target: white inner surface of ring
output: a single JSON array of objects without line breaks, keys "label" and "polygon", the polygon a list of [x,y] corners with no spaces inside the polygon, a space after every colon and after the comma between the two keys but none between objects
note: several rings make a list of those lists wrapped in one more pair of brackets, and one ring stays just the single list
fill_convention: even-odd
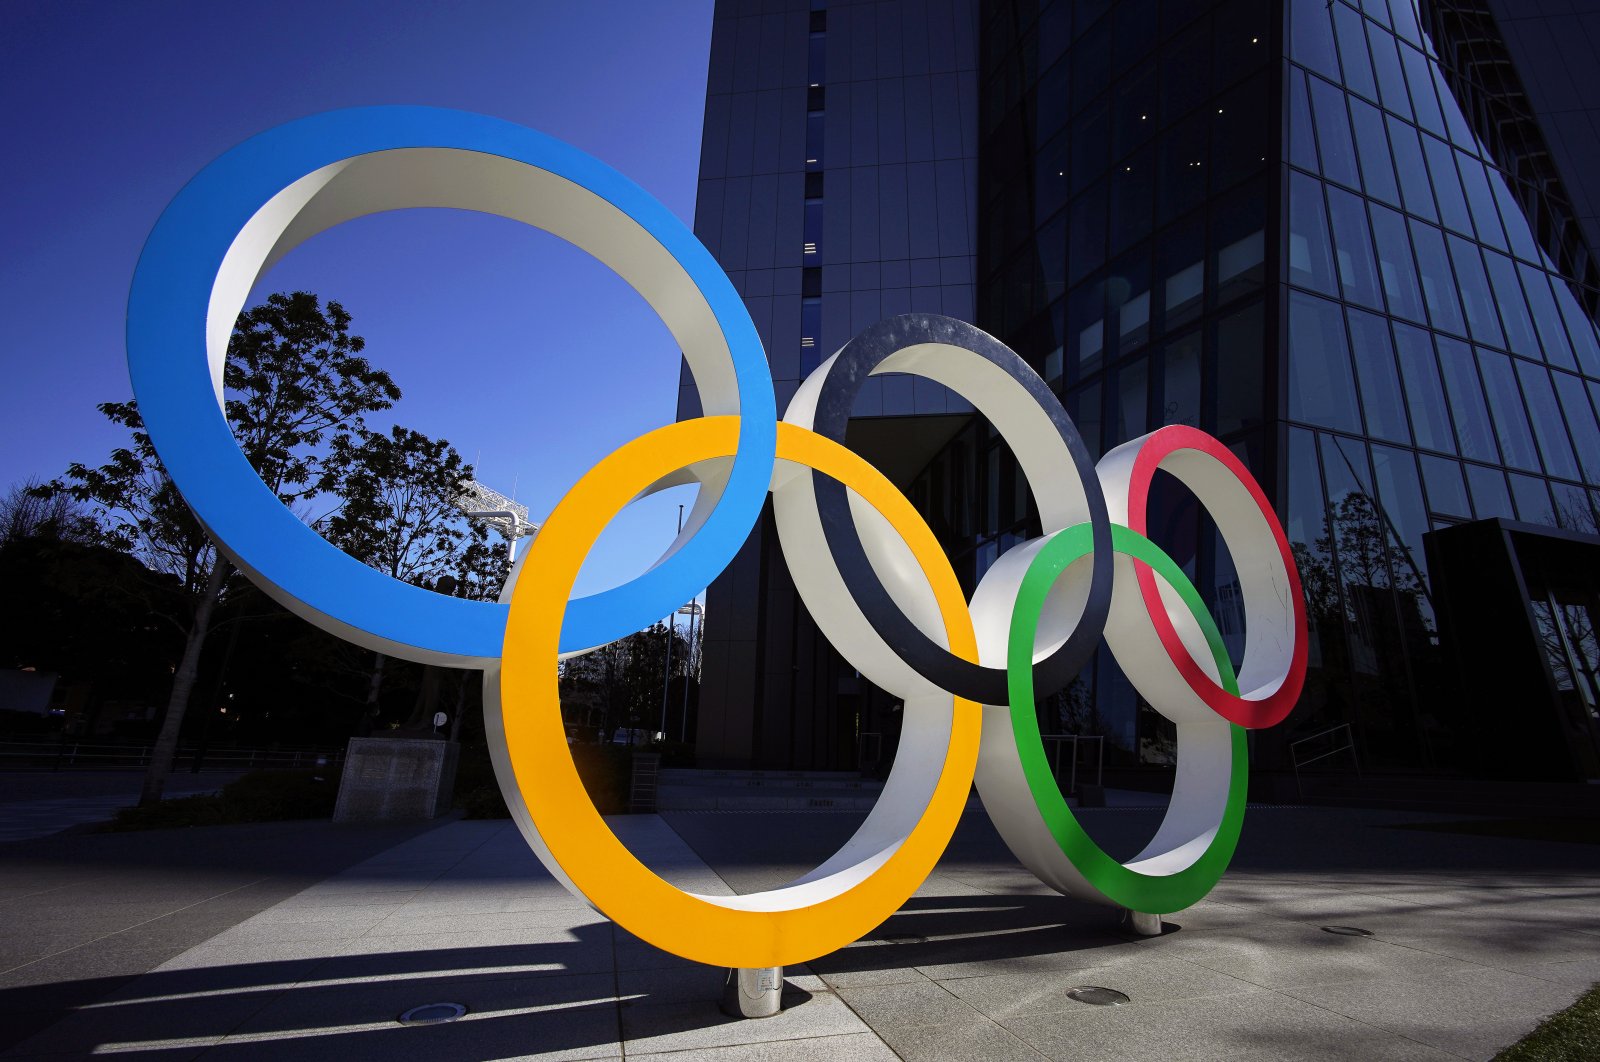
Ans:
[{"label": "white inner surface of ring", "polygon": [[[831,899],[859,885],[889,860],[924,817],[945,768],[954,720],[954,699],[905,667],[896,654],[858,637],[860,613],[849,606],[849,591],[834,565],[822,562],[828,551],[817,519],[809,468],[781,459],[776,463],[772,486],[778,532],[796,587],[818,627],[851,665],[876,684],[903,699],[905,719],[899,748],[885,786],[864,822],[845,844],[816,869],[779,888],[740,896],[692,895],[727,909],[758,911],[794,910]],[[485,671],[484,704],[488,742],[501,791],[524,838],[547,869],[575,895],[586,900],[540,836],[524,795],[516,783],[505,740],[498,662]],[[716,458],[697,462],[647,488],[641,495],[681,482],[725,482],[731,459]],[[512,590],[508,585],[500,600],[509,601]]]},{"label": "white inner surface of ring", "polygon": [[[1022,384],[1001,366],[967,348],[941,343],[908,345],[883,360],[871,374],[907,372],[939,383],[972,403],[998,430],[1015,455],[1039,509],[1045,534],[1089,520],[1088,496],[1057,425]],[[869,562],[898,608],[935,644],[946,646],[942,620],[930,589],[912,555],[885,520],[854,495],[850,496],[851,514]],[[1087,601],[1089,582],[1087,566],[1057,581],[1046,600],[1034,653],[1035,660],[1043,659],[1061,646],[1076,627]],[[812,429],[823,384],[838,355],[820,365],[799,388],[784,415],[784,420]],[[895,660],[895,669],[907,677],[915,673],[862,616],[855,637],[868,639]],[[999,562],[1011,563],[1032,545],[1026,542],[1011,549]],[[842,604],[854,617],[861,614],[852,597]],[[999,660],[982,658],[986,666],[1005,668],[1003,655]],[[828,567],[837,572],[825,543],[822,548]]]},{"label": "white inner surface of ring", "polygon": [[[219,406],[224,406],[223,373],[230,336],[251,289],[270,268],[302,242],[342,222],[370,214],[410,208],[449,208],[475,211],[519,221],[568,241],[608,266],[644,298],[666,326],[687,359],[707,415],[739,413],[738,386],[728,342],[707,299],[683,265],[638,222],[603,197],[555,173],[504,156],[453,148],[405,148],[373,152],[325,166],[292,183],[262,206],[234,239],[219,269],[207,311],[207,359]],[[689,521],[661,559],[671,555],[696,532],[721,495],[723,480],[708,481],[701,489]],[[338,623],[339,632],[358,642],[370,642],[371,638]],[[413,658],[420,655],[385,641],[383,649]],[[606,399],[602,390],[593,397],[598,404]],[[424,652],[427,662],[443,662]]]}]

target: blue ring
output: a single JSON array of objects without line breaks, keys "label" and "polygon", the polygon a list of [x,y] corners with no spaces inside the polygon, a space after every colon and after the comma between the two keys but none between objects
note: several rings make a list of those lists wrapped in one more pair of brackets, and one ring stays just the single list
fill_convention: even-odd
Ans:
[{"label": "blue ring", "polygon": [[447,597],[393,579],[338,550],[292,514],[264,484],[240,451],[215,397],[207,356],[206,317],[214,282],[230,244],[253,215],[285,186],[322,167],[363,154],[403,148],[448,148],[492,154],[556,174],[608,201],[647,231],[678,261],[706,299],[730,349],[739,399],[739,446],[729,481],[707,522],[679,551],[627,584],[571,602],[561,631],[562,652],[600,646],[656,622],[699,593],[735,556],[759,517],[773,470],[776,440],[775,398],[766,359],[755,325],[724,271],[688,228],[659,201],[615,169],[563,142],[506,121],[466,112],[422,107],[374,107],[334,111],[287,123],[253,137],[218,157],[187,184],[163,213],[143,248],[130,293],[127,334],[130,374],[147,430],[171,478],[204,525],[227,551],[299,603],[337,622],[421,653],[483,659],[500,657],[508,606]]}]

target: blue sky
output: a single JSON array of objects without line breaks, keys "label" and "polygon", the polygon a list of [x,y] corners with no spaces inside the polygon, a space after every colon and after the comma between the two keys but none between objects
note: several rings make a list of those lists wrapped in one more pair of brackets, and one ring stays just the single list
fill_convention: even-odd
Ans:
[{"label": "blue sky", "polygon": [[[0,167],[0,366],[0,490],[31,476],[50,479],[75,460],[97,465],[123,437],[93,407],[130,396],[122,334],[128,286],[143,240],[172,195],[209,160],[256,132],[300,116],[341,107],[393,103],[446,106],[496,115],[562,138],[621,170],[692,224],[711,19],[711,0],[398,2],[274,0],[270,5],[160,0],[136,3],[7,0],[0,8],[0,96],[7,163]],[[643,301],[605,267],[550,236],[503,219],[446,211],[408,211],[359,219],[306,242],[270,272],[257,292],[303,289],[343,302],[373,361],[390,371],[405,393],[392,419],[455,444],[487,483],[544,514],[579,475],[621,442],[674,419],[679,359],[671,338]],[[598,543],[579,584],[580,593],[619,583],[648,565],[671,538],[681,490],[629,508]]]}]

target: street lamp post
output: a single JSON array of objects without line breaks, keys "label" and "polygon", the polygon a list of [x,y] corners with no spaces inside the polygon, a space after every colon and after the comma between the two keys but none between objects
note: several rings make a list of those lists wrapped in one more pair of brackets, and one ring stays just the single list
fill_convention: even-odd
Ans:
[{"label": "street lamp post", "polygon": [[689,629],[685,681],[683,685],[682,712],[680,723],[680,742],[687,743],[687,723],[689,688],[689,669],[693,669],[694,659],[695,620],[702,612],[702,607],[694,600],[679,609],[678,613],[687,613],[689,617]]}]

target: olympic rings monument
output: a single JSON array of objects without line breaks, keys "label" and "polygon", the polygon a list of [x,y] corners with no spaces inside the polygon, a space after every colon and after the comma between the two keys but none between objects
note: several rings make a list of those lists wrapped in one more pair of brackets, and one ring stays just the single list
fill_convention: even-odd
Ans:
[{"label": "olympic rings monument", "polygon": [[[778,420],[767,362],[755,328],[730,280],[682,221],[628,178],[567,144],[497,118],[425,107],[374,107],[319,114],[256,135],[213,161],[178,193],[150,234],[132,281],[127,330],[130,373],[148,431],[172,479],[223,552],[263,590],[310,622],[362,646],[420,662],[483,670],[485,716],[497,778],[522,836],[554,877],[604,915],[652,945],[694,961],[730,968],[728,996],[746,1016],[776,1013],[782,966],[820,957],[869,933],[905,902],[930,873],[950,840],[974,783],[1000,835],[1022,863],[1055,891],[1126,908],[1141,932],[1205,896],[1228,866],[1241,830],[1247,787],[1247,731],[1282,721],[1300,694],[1308,654],[1303,594],[1287,541],[1266,497],[1239,459],[1207,433],[1169,425],[1116,447],[1095,464],[1058,399],[1018,354],[968,323],[925,313],[892,318],[866,329],[816,369]],[[553,509],[497,603],[451,598],[394,580],[340,552],[281,504],[238,450],[223,412],[223,367],[232,326],[254,281],[303,240],[353,217],[411,207],[454,207],[516,219],[567,240],[604,262],[648,301],[683,350],[706,415],[650,431],[600,460]],[[811,617],[853,668],[905,702],[903,738],[880,800],[848,842],[817,869],[774,891],[726,897],[685,893],[660,878],[623,847],[587,797],[568,750],[557,690],[556,661],[628,636],[693,598],[727,566],[753,527],[770,492],[783,554]],[[999,557],[967,601],[929,526],[881,473],[842,444],[854,397],[869,374],[915,373],[960,393],[1000,431],[1027,475],[1044,533]],[[1079,825],[1051,776],[1033,700],[1070,683],[1103,635],[1136,690],[1177,728],[1179,757],[1170,805],[1152,841],[1126,864],[1108,857]],[[1212,516],[1236,564],[1246,613],[1246,646],[1237,674],[1197,589],[1145,534],[1148,492],[1157,469],[1179,478]],[[633,498],[689,481],[700,489],[682,533],[655,565],[627,585],[569,601],[579,567],[606,523]]]}]

